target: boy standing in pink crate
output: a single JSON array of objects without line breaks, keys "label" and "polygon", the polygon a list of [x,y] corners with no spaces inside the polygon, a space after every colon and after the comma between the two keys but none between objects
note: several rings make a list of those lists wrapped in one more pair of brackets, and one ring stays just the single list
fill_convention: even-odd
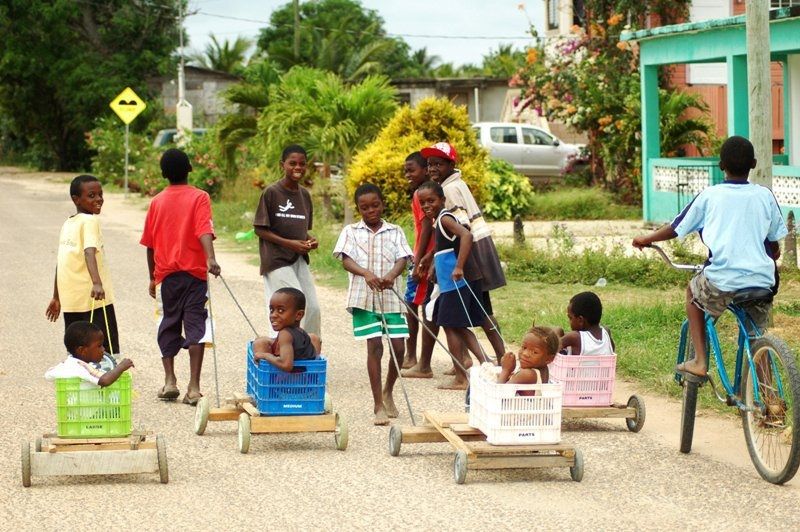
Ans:
[{"label": "boy standing in pink crate", "polygon": [[163,177],[169,180],[169,186],[153,198],[149,207],[140,243],[147,248],[147,260],[150,277],[149,293],[157,302],[157,313],[159,317],[157,338],[165,374],[165,382],[157,397],[164,400],[176,400],[180,394],[174,369],[174,358],[182,347],[189,350],[190,361],[190,380],[183,402],[195,406],[202,396],[200,389],[200,378],[205,344],[212,342],[210,318],[206,307],[208,300],[207,272],[218,276],[221,270],[215,259],[213,243],[214,235],[210,198],[207,193],[188,184],[188,174],[192,169],[188,156],[180,149],[168,149],[161,157],[160,164]]}]

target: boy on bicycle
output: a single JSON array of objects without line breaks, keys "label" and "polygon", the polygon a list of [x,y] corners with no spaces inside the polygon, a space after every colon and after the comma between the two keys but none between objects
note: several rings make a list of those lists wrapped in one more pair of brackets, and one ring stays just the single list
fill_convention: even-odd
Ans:
[{"label": "boy on bicycle", "polygon": [[[768,188],[747,182],[749,171],[756,166],[753,145],[742,136],[731,136],[721,146],[719,168],[725,172],[725,182],[704,189],[684,208],[672,222],[649,234],[635,237],[631,245],[639,249],[649,246],[653,243],[685,236],[697,230],[709,251],[709,256],[702,270],[690,282],[686,292],[686,309],[695,357],[675,367],[677,372],[702,378],[707,376],[707,362],[704,312],[715,318],[723,313],[737,291],[747,288],[765,288],[777,291],[775,262],[780,254],[779,240],[788,233],[775,197]],[[767,327],[771,302],[758,301],[746,306],[747,311],[760,330]]]}]

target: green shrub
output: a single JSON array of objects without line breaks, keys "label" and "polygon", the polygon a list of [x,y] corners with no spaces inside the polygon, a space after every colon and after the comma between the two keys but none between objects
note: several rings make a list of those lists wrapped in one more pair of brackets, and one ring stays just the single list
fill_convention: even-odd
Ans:
[{"label": "green shrub", "polygon": [[429,98],[421,101],[413,110],[407,106],[401,107],[378,135],[376,139],[356,154],[348,170],[346,181],[348,200],[359,185],[368,182],[374,183],[382,189],[386,202],[386,213],[390,218],[409,211],[408,184],[403,174],[403,166],[406,155],[440,141],[448,141],[454,146],[459,156],[457,166],[479,205],[486,201],[486,180],[488,157],[486,150],[480,147],[472,130],[465,107],[455,105],[447,99]]},{"label": "green shrub", "polygon": [[627,205],[622,205],[615,203],[611,194],[598,188],[570,188],[535,194],[531,199],[531,206],[530,210],[533,219],[551,220],[606,219],[635,219],[641,217],[641,208]]},{"label": "green shrub", "polygon": [[482,210],[487,218],[497,220],[508,220],[517,215],[524,216],[530,212],[533,192],[530,182],[528,178],[516,172],[511,164],[505,161],[495,159],[491,159],[489,163],[489,169],[487,176],[488,199],[484,204]]}]

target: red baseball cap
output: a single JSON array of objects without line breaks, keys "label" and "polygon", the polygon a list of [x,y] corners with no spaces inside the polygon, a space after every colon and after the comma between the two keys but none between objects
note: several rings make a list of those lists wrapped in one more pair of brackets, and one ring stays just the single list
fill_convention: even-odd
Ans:
[{"label": "red baseball cap", "polygon": [[438,142],[431,146],[421,150],[421,155],[425,158],[434,157],[438,157],[449,160],[453,162],[457,162],[458,156],[454,147],[450,144],[446,142]]}]

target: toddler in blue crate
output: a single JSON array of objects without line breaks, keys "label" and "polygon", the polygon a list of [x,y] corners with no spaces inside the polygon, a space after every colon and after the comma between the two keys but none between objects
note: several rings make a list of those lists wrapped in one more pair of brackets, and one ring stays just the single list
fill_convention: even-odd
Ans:
[{"label": "toddler in blue crate", "polygon": [[64,337],[64,343],[69,355],[66,359],[48,370],[45,374],[45,380],[52,381],[59,378],[78,377],[87,382],[102,387],[106,387],[112,384],[121,376],[123,372],[133,367],[132,361],[126,358],[118,363],[104,349],[104,344],[105,335],[99,327],[87,321],[78,321],[70,324],[66,329]]},{"label": "toddler in blue crate", "polygon": [[269,318],[273,329],[278,333],[277,338],[257,337],[253,343],[254,360],[264,360],[276,367],[287,372],[293,369],[295,360],[312,360],[317,358],[321,350],[321,339],[315,334],[310,334],[300,328],[300,323],[305,313],[306,299],[302,291],[291,287],[284,287],[275,291],[269,300]]},{"label": "toddler in blue crate", "polygon": [[[547,383],[549,379],[548,364],[553,361],[558,351],[559,345],[559,339],[556,331],[548,327],[541,327],[533,325],[524,336],[518,355],[508,352],[501,358],[501,370],[497,378],[497,383],[524,384],[542,384]],[[518,391],[518,395],[535,395],[535,390]]]},{"label": "toddler in blue crate", "polygon": [[602,314],[602,304],[599,298],[595,293],[587,291],[577,294],[571,298],[567,308],[567,315],[571,330],[561,337],[560,346],[561,352],[567,355],[583,355],[587,356],[604,355],[615,355],[615,344],[608,329],[600,325]]}]

